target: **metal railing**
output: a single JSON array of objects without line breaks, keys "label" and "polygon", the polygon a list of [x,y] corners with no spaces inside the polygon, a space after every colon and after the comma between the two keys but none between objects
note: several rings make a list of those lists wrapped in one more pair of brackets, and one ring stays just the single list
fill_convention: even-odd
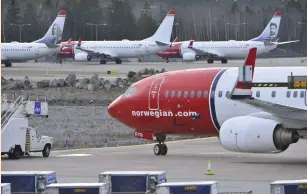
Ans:
[{"label": "metal railing", "polygon": [[14,102],[13,104],[6,112],[2,117],[1,120],[2,121],[1,126],[1,130],[3,130],[3,128],[8,121],[18,108],[22,103],[23,103],[24,99],[22,95],[20,95]]},{"label": "metal railing", "polygon": [[220,192],[217,194],[252,194],[252,190],[250,190],[246,192]]}]

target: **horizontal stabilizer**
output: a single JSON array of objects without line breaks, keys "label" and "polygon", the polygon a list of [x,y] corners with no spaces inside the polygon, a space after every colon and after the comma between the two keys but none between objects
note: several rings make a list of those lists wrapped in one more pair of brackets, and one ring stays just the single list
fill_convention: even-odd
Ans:
[{"label": "horizontal stabilizer", "polygon": [[295,41],[290,41],[280,42],[276,43],[279,45],[291,43],[295,42],[299,42],[301,40],[293,40]]}]

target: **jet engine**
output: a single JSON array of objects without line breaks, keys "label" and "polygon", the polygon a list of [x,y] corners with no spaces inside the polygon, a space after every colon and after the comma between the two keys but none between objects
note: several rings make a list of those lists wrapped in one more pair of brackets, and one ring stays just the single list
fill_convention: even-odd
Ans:
[{"label": "jet engine", "polygon": [[287,150],[290,144],[298,142],[299,138],[299,135],[297,131],[284,128],[280,122],[273,120],[260,118],[249,116],[241,116],[232,118],[224,122],[221,127],[219,134],[220,141],[222,145],[226,150],[238,152],[261,153],[278,153]]},{"label": "jet engine", "polygon": [[86,53],[76,53],[74,59],[75,57],[75,61],[91,61],[92,57]]},{"label": "jet engine", "polygon": [[193,52],[189,53],[184,53],[182,57],[184,61],[195,61],[196,59],[196,61],[200,59],[200,56],[198,55],[195,54],[197,53],[191,53]]},{"label": "jet engine", "polygon": [[58,55],[59,57],[64,58],[72,58],[74,57],[73,46],[74,45],[66,45],[62,46],[62,47]]}]

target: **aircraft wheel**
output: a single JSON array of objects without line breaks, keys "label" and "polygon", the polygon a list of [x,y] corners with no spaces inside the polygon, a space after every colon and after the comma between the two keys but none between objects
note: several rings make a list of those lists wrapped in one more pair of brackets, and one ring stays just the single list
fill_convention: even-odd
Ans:
[{"label": "aircraft wheel", "polygon": [[116,64],[121,64],[123,62],[119,59],[117,59],[115,60]]},{"label": "aircraft wheel", "polygon": [[100,60],[100,64],[106,64],[106,60],[102,60],[104,59]]},{"label": "aircraft wheel", "polygon": [[210,58],[206,61],[209,63],[213,63],[214,61],[214,60]]},{"label": "aircraft wheel", "polygon": [[163,144],[157,144],[155,145],[153,150],[155,155],[161,155],[162,150],[162,146],[161,145]]},{"label": "aircraft wheel", "polygon": [[161,145],[162,149],[161,155],[166,155],[168,151],[168,148],[166,144],[161,144],[162,146]]},{"label": "aircraft wheel", "polygon": [[5,62],[5,67],[11,67],[12,65],[13,64],[9,61],[7,62]]},{"label": "aircraft wheel", "polygon": [[166,59],[166,63],[169,63],[169,61],[170,60]]},{"label": "aircraft wheel", "polygon": [[221,63],[227,63],[227,59],[221,59]]}]

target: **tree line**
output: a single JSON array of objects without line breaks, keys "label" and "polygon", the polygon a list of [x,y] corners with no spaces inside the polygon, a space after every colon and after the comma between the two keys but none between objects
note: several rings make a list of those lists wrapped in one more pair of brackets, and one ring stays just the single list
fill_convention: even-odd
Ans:
[{"label": "tree line", "polygon": [[[103,0],[8,0],[2,0],[2,6],[1,37],[3,42],[21,41],[22,42],[29,42],[41,38],[46,32],[60,10],[65,9],[68,13],[65,24],[63,39],[66,40],[71,39],[76,40],[81,36],[86,40],[96,40],[96,28],[93,24],[100,24],[97,28],[97,40],[120,40],[124,39],[135,40],[139,40],[152,36],[167,13],[168,9],[176,9],[176,13],[173,31],[172,35],[172,39],[178,36],[179,41],[194,39],[199,41],[236,40],[247,40],[257,36],[261,33],[273,15],[277,11],[282,11],[283,15],[279,32],[280,41],[294,40],[299,39],[300,43],[285,45],[286,48],[290,48],[296,52],[307,52],[307,25],[303,25],[307,22],[307,3],[302,1],[289,0],[284,4],[279,4],[267,6],[254,7],[262,0],[249,0],[250,4],[242,4],[236,1],[229,1],[227,5],[225,1],[212,4],[208,1],[202,6],[187,3],[185,0],[166,0],[153,6],[147,1],[127,0],[111,0],[110,3],[103,3]],[[20,31],[18,27],[10,24],[31,24],[31,26],[23,26],[20,38]],[[142,10],[136,14],[136,7],[142,7]],[[239,25],[226,25],[227,23]]]}]

